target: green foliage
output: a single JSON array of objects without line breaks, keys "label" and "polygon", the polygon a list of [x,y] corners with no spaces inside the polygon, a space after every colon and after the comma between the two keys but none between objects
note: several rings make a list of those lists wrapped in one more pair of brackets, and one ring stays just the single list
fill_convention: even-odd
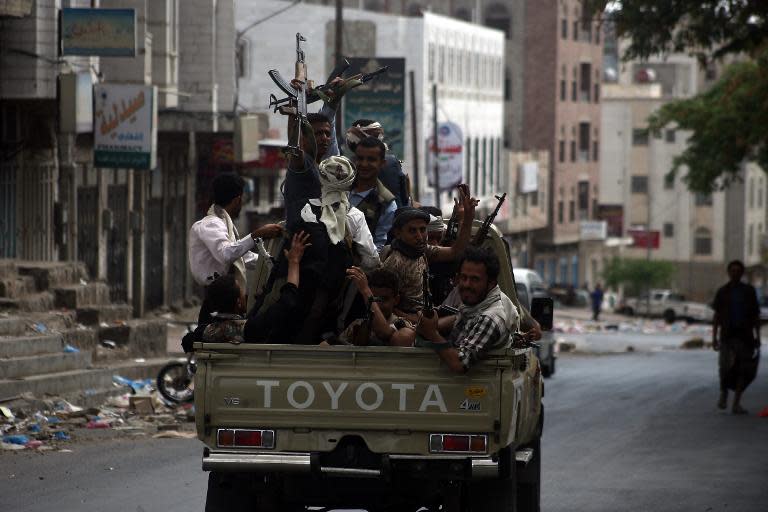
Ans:
[{"label": "green foliage", "polygon": [[615,25],[617,37],[630,39],[630,45],[624,55],[625,59],[647,58],[653,55],[674,52],[690,52],[704,59],[714,58],[718,59],[726,55],[746,53],[752,55],[763,48],[768,37],[768,2],[760,0],[582,0],[585,12],[604,13],[609,6],[607,15]]},{"label": "green foliage", "polygon": [[673,176],[684,167],[687,171],[683,178],[690,190],[706,193],[725,188],[740,176],[743,161],[755,161],[764,169],[768,169],[768,51],[757,60],[736,63],[729,67],[720,80],[709,90],[692,98],[668,103],[650,117],[649,124],[652,131],[657,133],[665,126],[671,123],[684,130],[690,130],[692,134],[683,153],[675,157],[671,172]]},{"label": "green foliage", "polygon": [[603,278],[607,286],[614,287],[624,284],[628,295],[637,295],[648,287],[659,287],[668,285],[675,273],[676,268],[674,263],[668,261],[637,259],[624,259],[615,257],[604,267]]},{"label": "green foliage", "polygon": [[664,106],[649,119],[649,128],[655,132],[670,124],[692,133],[686,150],[674,160],[670,177],[685,169],[684,181],[692,191],[706,193],[725,188],[738,178],[744,161],[756,161],[763,169],[768,170],[768,0],[623,0],[617,3],[606,0],[582,0],[586,12],[604,12],[609,3],[614,8],[604,15],[613,23],[618,37],[631,41],[623,56],[624,60],[639,59],[671,52],[688,52],[703,61],[733,56],[743,60],[730,66],[716,83],[707,91],[689,99],[674,101]]}]

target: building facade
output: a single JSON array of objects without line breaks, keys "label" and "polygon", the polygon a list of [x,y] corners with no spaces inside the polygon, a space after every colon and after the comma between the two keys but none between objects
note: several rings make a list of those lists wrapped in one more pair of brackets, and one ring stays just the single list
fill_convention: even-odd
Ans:
[{"label": "building facade", "polygon": [[[28,9],[0,11],[0,112],[2,116],[2,164],[0,168],[0,241],[0,257],[35,260],[77,260],[85,262],[91,279],[109,283],[113,301],[129,303],[138,317],[149,309],[182,304],[190,299],[194,290],[187,268],[186,235],[197,214],[198,168],[211,152],[211,140],[217,132],[231,128],[234,82],[234,1],[218,0],[184,0],[160,0],[41,0],[27,3]],[[87,75],[89,84],[125,84],[154,85],[157,89],[157,165],[151,170],[96,168],[93,160],[94,137],[92,128],[77,132],[63,130],[58,109],[72,100],[58,92],[61,79],[74,73]],[[136,57],[63,57],[59,55],[59,18],[62,7],[92,7],[133,8],[136,12]]]},{"label": "building facade", "polygon": [[[672,286],[691,297],[708,301],[725,279],[725,266],[729,260],[740,259],[754,272],[754,283],[761,287],[764,283],[762,267],[762,243],[766,228],[766,175],[755,164],[745,164],[741,180],[727,189],[707,195],[690,192],[682,178],[689,169],[684,168],[673,178],[669,174],[674,158],[684,152],[690,133],[668,126],[659,134],[647,133],[647,118],[667,102],[692,96],[705,89],[715,78],[713,70],[702,69],[695,57],[672,55],[665,59],[626,63],[620,73],[618,83],[603,85],[603,130],[601,164],[600,203],[606,212],[614,212],[606,218],[616,236],[622,237],[650,233],[651,247],[643,241],[624,247],[622,255],[629,258],[648,258],[674,262],[678,268]],[[604,264],[595,253],[595,265],[600,269]],[[615,248],[605,254],[616,254]]]},{"label": "building facade", "polygon": [[[450,121],[460,128],[463,138],[463,179],[481,199],[483,208],[490,205],[502,172],[503,134],[503,86],[504,36],[502,32],[428,12],[418,17],[402,17],[355,9],[345,9],[344,44],[343,54],[347,57],[405,58],[406,116],[402,135],[404,168],[410,174],[412,194],[423,204],[434,204],[428,141],[433,133],[432,85],[437,85],[438,103],[437,115],[438,125]],[[241,45],[249,54],[239,78],[239,96],[241,105],[249,112],[270,114],[268,136],[279,141],[286,141],[286,119],[267,109],[269,95],[278,91],[266,71],[277,68],[286,77],[292,76],[295,53],[294,33],[299,32],[306,37],[305,50],[310,78],[321,84],[333,65],[334,8],[318,5],[301,5],[301,17],[297,19],[291,10],[286,10],[250,31],[248,27],[267,13],[280,11],[286,5],[281,0],[241,2],[237,4],[237,28],[242,32]],[[280,183],[280,176],[273,171],[261,177],[262,185],[269,189]],[[448,193],[442,193],[441,204],[448,215],[452,204]],[[413,79],[415,110],[410,103],[411,75]],[[412,136],[415,123],[416,138]]]}]

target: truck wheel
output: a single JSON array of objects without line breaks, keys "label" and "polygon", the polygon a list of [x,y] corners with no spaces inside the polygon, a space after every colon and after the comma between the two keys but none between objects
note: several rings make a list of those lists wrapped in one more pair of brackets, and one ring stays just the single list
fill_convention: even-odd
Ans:
[{"label": "truck wheel", "polygon": [[281,512],[285,510],[280,504],[275,493],[266,488],[263,476],[246,473],[224,473],[210,472],[209,477],[205,508],[205,512]]},{"label": "truck wheel", "polygon": [[494,479],[474,481],[468,484],[468,495],[466,500],[463,500],[466,507],[462,508],[469,512],[516,512],[516,488],[514,474],[514,470],[512,478],[506,479]]},{"label": "truck wheel", "polygon": [[551,354],[547,364],[542,365],[542,376],[545,378],[550,378],[555,372],[555,357]]},{"label": "truck wheel", "polygon": [[674,310],[670,309],[664,311],[663,315],[663,319],[664,319],[666,323],[670,324],[674,323],[676,319],[676,315]]},{"label": "truck wheel", "polygon": [[539,438],[528,447],[533,449],[534,453],[533,458],[524,468],[519,468],[517,472],[517,512],[540,512],[541,468],[541,440]]}]

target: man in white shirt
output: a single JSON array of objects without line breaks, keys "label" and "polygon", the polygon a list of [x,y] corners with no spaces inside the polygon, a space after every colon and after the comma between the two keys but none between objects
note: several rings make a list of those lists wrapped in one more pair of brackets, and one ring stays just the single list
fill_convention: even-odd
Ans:
[{"label": "man in white shirt", "polygon": [[[252,250],[260,238],[273,238],[282,234],[282,228],[275,224],[267,224],[255,230],[241,239],[232,221],[238,217],[242,207],[244,182],[240,176],[234,173],[225,173],[217,176],[212,182],[213,203],[208,211],[207,216],[193,224],[190,230],[188,240],[188,251],[190,267],[193,277],[198,284],[206,286],[212,282],[217,275],[234,274],[242,289],[247,290],[245,269],[256,264],[258,257]],[[208,323],[210,319],[210,312],[204,300],[199,317],[199,323]]]}]

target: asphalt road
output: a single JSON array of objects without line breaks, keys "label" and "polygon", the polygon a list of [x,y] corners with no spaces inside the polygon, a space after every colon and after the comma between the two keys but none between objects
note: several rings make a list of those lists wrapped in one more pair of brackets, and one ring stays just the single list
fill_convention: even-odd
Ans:
[{"label": "asphalt road", "polygon": [[[544,511],[644,511],[759,512],[768,510],[768,418],[760,418],[754,413],[768,405],[768,382],[763,371],[745,396],[744,405],[752,414],[740,418],[716,410],[717,388],[713,351],[655,351],[610,355],[563,355],[554,378],[547,380],[542,497]],[[72,444],[73,453],[0,453],[0,511],[34,512],[67,511],[119,512],[190,511],[203,509],[206,475],[200,471],[201,444],[196,440],[137,439]]]}]

